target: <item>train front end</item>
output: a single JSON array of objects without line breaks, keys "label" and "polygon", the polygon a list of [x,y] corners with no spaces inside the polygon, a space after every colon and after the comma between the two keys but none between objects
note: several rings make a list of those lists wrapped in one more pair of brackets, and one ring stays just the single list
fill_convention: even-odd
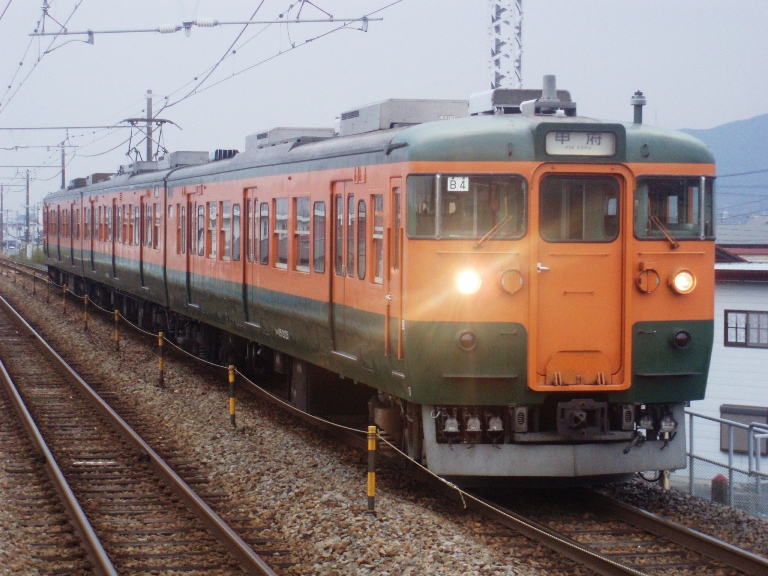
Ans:
[{"label": "train front end", "polygon": [[714,253],[713,208],[713,157],[703,144],[683,134],[642,125],[609,123],[577,117],[569,98],[537,98],[533,103],[517,101],[509,94],[492,93],[491,101],[506,97],[508,102],[468,118],[414,127],[398,136],[408,145],[410,163],[406,186],[403,291],[403,349],[412,418],[421,421],[405,431],[424,440],[404,443],[437,474],[461,481],[481,477],[552,478],[589,480],[616,478],[640,471],[680,469],[686,466],[684,403],[704,397],[713,333]]}]

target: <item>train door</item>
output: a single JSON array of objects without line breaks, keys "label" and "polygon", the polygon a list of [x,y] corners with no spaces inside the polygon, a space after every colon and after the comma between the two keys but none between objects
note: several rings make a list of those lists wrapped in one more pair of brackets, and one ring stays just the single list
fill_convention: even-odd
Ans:
[{"label": "train door", "polygon": [[387,245],[388,256],[387,297],[387,303],[385,325],[386,336],[385,347],[385,353],[391,360],[392,371],[399,374],[404,374],[403,359],[403,319],[402,315],[403,303],[402,299],[403,289],[402,267],[403,245],[404,236],[402,211],[403,207],[402,184],[402,178],[391,178],[390,187],[390,203]]},{"label": "train door", "polygon": [[144,268],[144,262],[146,255],[145,248],[147,241],[147,224],[151,225],[151,217],[146,212],[150,205],[144,196],[140,196],[139,219],[139,264],[140,282],[142,287],[146,287]]},{"label": "train door", "polygon": [[355,202],[354,193],[350,192],[353,188],[345,182],[335,182],[333,189],[333,238],[332,242],[333,264],[331,301],[331,322],[334,350],[343,354],[349,355],[352,343],[348,337],[347,322],[352,320],[347,311],[347,297],[351,292],[351,285],[355,278]]},{"label": "train door", "polygon": [[187,227],[188,249],[186,257],[186,274],[187,302],[189,305],[198,306],[199,304],[196,292],[196,286],[198,281],[196,277],[197,268],[200,266],[198,254],[204,254],[204,228],[205,224],[204,203],[193,202],[188,195],[187,206]]},{"label": "train door", "polygon": [[534,338],[536,375],[529,384],[532,388],[542,390],[557,386],[574,390],[581,386],[610,386],[617,379],[622,368],[623,336],[623,246],[620,214],[623,183],[614,174],[565,176],[545,173],[538,182],[538,230],[535,281],[536,317],[531,324],[537,328]]},{"label": "train door", "polygon": [[112,232],[109,237],[111,246],[111,259],[112,277],[117,278],[116,267],[116,245],[118,237],[121,237],[121,228],[122,224],[121,219],[122,219],[121,212],[118,210],[117,199],[113,197],[112,204],[112,220],[111,224],[112,228]]},{"label": "train door", "polygon": [[[95,271],[94,244],[94,229],[93,222],[95,215],[95,208],[93,200],[91,199],[86,210],[86,219],[84,236],[88,240],[87,245],[89,256],[91,271]],[[99,213],[99,223],[101,223],[101,218]],[[98,234],[98,226],[96,231]],[[99,210],[103,209],[100,206]]]},{"label": "train door", "polygon": [[246,256],[243,260],[243,287],[244,309],[246,322],[260,327],[260,312],[258,298],[258,279],[259,263],[258,246],[259,224],[259,205],[256,188],[249,188],[244,191],[245,216],[243,225],[245,230],[242,236],[245,240]]}]

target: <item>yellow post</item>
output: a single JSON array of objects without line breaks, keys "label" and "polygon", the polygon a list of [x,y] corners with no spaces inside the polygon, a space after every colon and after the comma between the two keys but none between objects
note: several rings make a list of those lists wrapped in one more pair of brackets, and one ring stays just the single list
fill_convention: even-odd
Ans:
[{"label": "yellow post", "polygon": [[165,387],[164,386],[164,333],[160,331],[158,335],[159,357],[159,379],[158,383],[161,388]]},{"label": "yellow post", "polygon": [[229,378],[229,393],[230,415],[230,419],[232,427],[236,429],[235,404],[235,366],[230,364],[228,368]]},{"label": "yellow post", "polygon": [[375,465],[377,426],[368,426],[368,465],[367,484],[368,506],[367,512],[374,515],[376,514],[375,509]]}]

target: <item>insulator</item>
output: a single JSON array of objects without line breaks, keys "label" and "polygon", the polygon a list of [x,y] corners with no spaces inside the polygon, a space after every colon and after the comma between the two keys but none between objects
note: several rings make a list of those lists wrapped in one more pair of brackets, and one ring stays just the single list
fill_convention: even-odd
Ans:
[{"label": "insulator", "polygon": [[182,28],[180,26],[173,24],[175,25],[166,25],[160,26],[157,30],[159,33],[164,34],[169,34],[177,32]]},{"label": "insulator", "polygon": [[194,22],[195,25],[199,27],[215,27],[219,25],[219,21],[214,19],[208,18],[201,19],[196,19]]}]

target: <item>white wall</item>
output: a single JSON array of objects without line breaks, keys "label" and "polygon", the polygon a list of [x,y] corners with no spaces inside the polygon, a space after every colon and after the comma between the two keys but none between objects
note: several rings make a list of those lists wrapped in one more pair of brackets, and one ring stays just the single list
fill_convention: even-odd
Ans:
[{"label": "white wall", "polygon": [[[691,410],[711,416],[720,417],[720,405],[729,404],[768,407],[768,348],[724,347],[724,310],[768,311],[768,282],[754,282],[717,281],[715,292],[715,322],[713,351],[705,400],[691,402]],[[720,434],[719,425],[695,419],[694,454],[720,462],[727,463],[727,452],[720,452]],[[738,455],[734,462],[735,466],[747,470],[747,455]],[[768,457],[763,457],[761,467],[762,472],[768,471]]]}]

